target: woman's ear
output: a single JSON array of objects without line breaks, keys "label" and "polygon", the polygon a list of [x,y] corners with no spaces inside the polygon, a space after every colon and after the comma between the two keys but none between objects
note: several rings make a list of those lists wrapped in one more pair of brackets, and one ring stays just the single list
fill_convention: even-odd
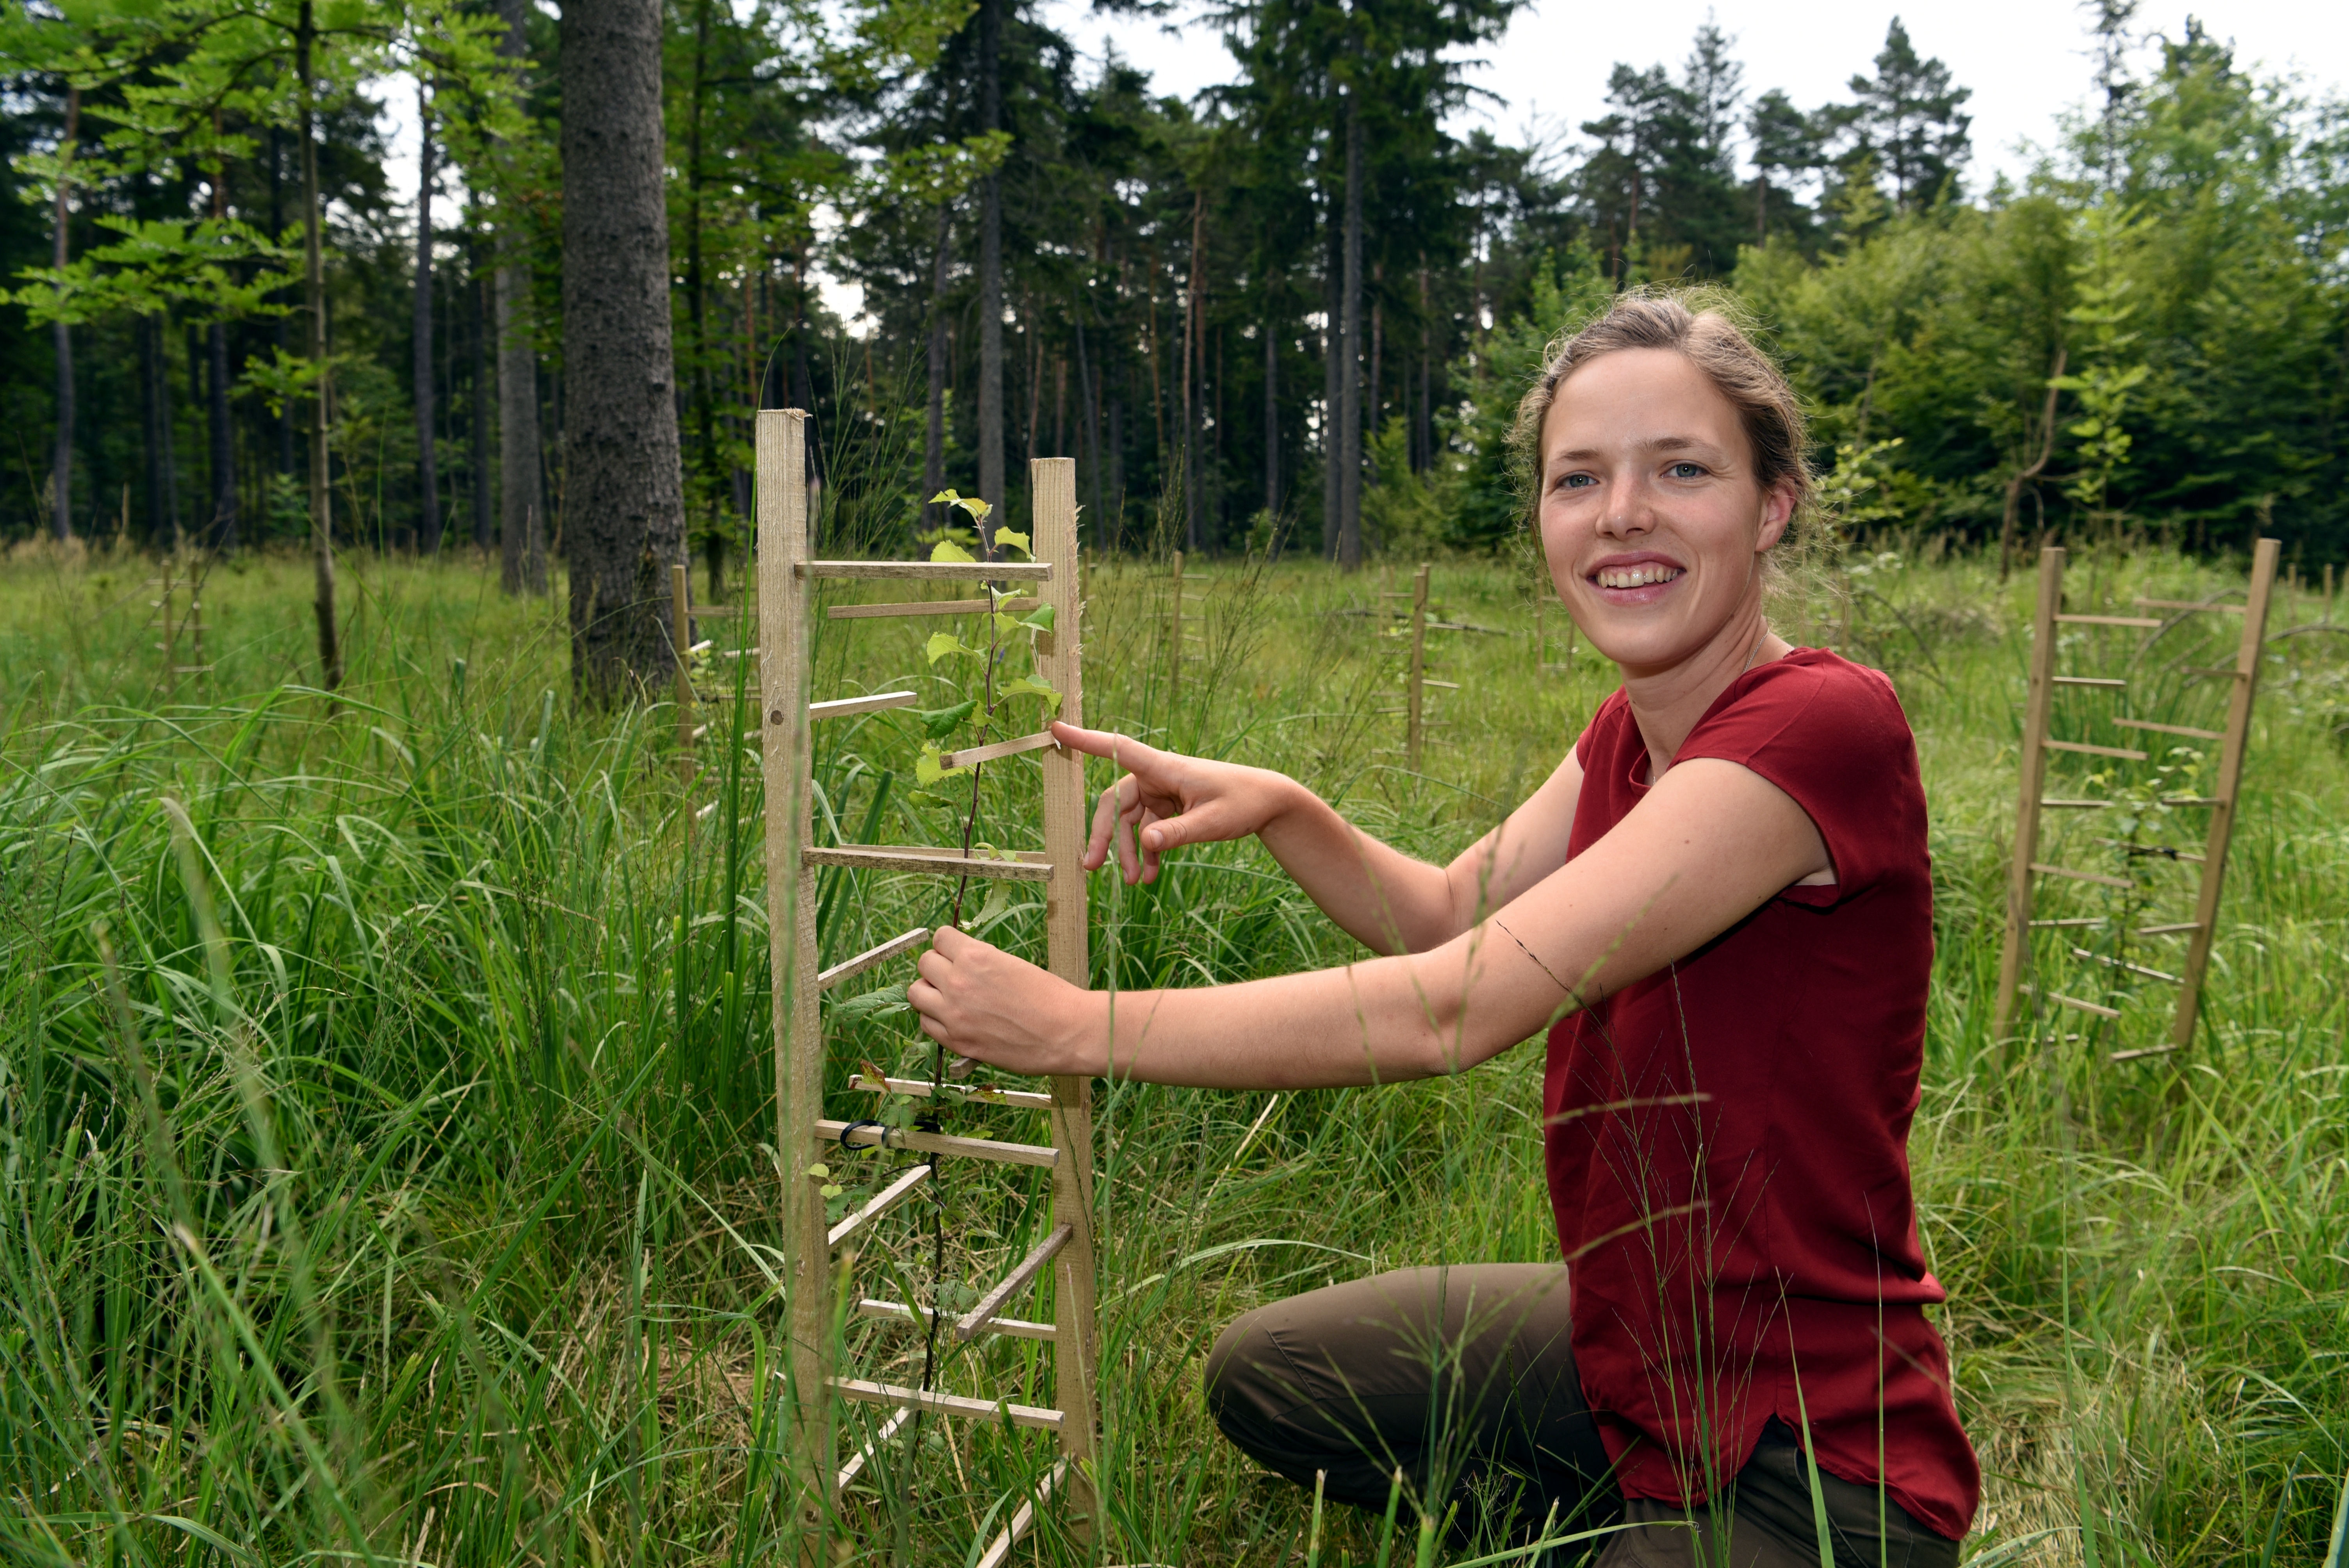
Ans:
[{"label": "woman's ear", "polygon": [[1757,554],[1770,550],[1783,538],[1789,525],[1796,505],[1796,490],[1790,481],[1781,480],[1765,491],[1763,500],[1761,525],[1756,546]]}]

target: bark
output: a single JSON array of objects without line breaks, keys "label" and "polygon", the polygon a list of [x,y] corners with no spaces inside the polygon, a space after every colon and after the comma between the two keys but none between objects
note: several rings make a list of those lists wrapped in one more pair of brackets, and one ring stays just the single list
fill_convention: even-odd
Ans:
[{"label": "bark", "polygon": [[921,494],[920,527],[941,527],[946,520],[944,507],[931,505],[929,500],[945,488],[945,397],[949,370],[947,315],[945,305],[950,260],[951,207],[942,203],[938,210],[937,236],[934,254],[928,326],[926,405],[924,483]]},{"label": "bark", "polygon": [[438,484],[435,419],[434,287],[431,199],[434,179],[432,108],[429,88],[420,77],[418,84],[420,142],[413,301],[413,399],[418,440],[419,548],[427,556],[438,554],[443,526]]},{"label": "bark", "polygon": [[1324,475],[1322,555],[1326,561],[1336,562],[1342,531],[1341,466],[1338,431],[1341,397],[1342,315],[1343,240],[1344,227],[1341,211],[1329,214],[1327,229],[1328,251],[1323,270],[1324,292],[1322,342],[1325,379],[1319,433]]},{"label": "bark", "polygon": [[1202,491],[1199,444],[1206,364],[1204,315],[1206,275],[1204,191],[1195,191],[1185,294],[1183,381],[1183,457],[1186,549],[1195,553],[1202,548]]},{"label": "bark", "polygon": [[208,413],[212,499],[211,540],[215,549],[233,552],[239,544],[236,478],[230,401],[230,360],[226,323],[215,321],[209,325],[207,335],[209,381]]},{"label": "bark", "polygon": [[1085,299],[1080,294],[1071,311],[1076,353],[1080,417],[1080,439],[1086,450],[1085,466],[1090,479],[1097,549],[1105,552],[1111,544],[1102,501],[1102,480],[1099,415],[1082,319]]},{"label": "bark", "polygon": [[696,442],[695,467],[699,478],[700,503],[708,509],[706,539],[714,569],[722,556],[723,538],[717,525],[719,465],[715,428],[715,404],[709,376],[708,304],[704,256],[705,178],[702,150],[707,93],[707,57],[710,0],[699,0],[695,8],[695,38],[690,77],[686,177],[688,221],[686,290],[692,344],[692,402]]},{"label": "bark", "polygon": [[1358,569],[1364,560],[1361,524],[1362,414],[1361,368],[1362,325],[1363,156],[1362,133],[1358,98],[1350,90],[1347,97],[1342,300],[1338,456],[1340,464],[1340,512],[1339,564],[1348,571]]},{"label": "bark", "polygon": [[[1003,372],[1000,181],[992,171],[981,181],[981,226],[979,268],[979,375],[977,403],[979,495],[999,512],[1004,501]],[[1001,129],[1000,51],[1003,0],[978,0],[980,127],[986,132]]]},{"label": "bark", "polygon": [[[546,533],[541,465],[540,392],[531,328],[531,278],[522,259],[526,254],[527,236],[519,222],[508,222],[500,238],[501,258],[493,276],[499,410],[501,588],[507,594],[547,593]],[[497,47],[502,59],[518,63],[525,61],[527,0],[501,0],[500,12],[507,28]]]},{"label": "bark", "polygon": [[675,668],[669,625],[668,566],[683,557],[683,495],[669,293],[670,263],[665,200],[661,0],[572,0],[562,11],[560,56],[564,102],[596,106],[597,113],[564,116],[561,150],[564,176],[564,511],[562,529],[569,584],[574,691],[582,699],[605,707],[662,686]]},{"label": "bark", "polygon": [[[269,233],[273,239],[282,235],[285,227],[283,208],[283,135],[278,127],[270,129],[270,161]],[[282,404],[276,421],[276,470],[289,484],[295,470],[295,433],[297,410],[295,399],[288,398]],[[287,314],[278,314],[273,321],[273,339],[281,362],[291,354]]]},{"label": "bark", "polygon": [[476,551],[487,552],[492,534],[492,490],[488,457],[490,447],[490,377],[487,346],[490,310],[487,281],[480,272],[481,246],[474,244],[469,263],[467,297],[470,320],[471,377],[470,415],[471,430],[469,469],[471,480],[471,540]]},{"label": "bark", "polygon": [[158,334],[152,316],[144,313],[133,318],[133,332],[138,377],[142,491],[148,541],[157,548],[169,548],[170,542],[161,459],[162,441],[158,421],[159,356]]},{"label": "bark", "polygon": [[1277,517],[1279,511],[1279,456],[1280,432],[1278,391],[1278,356],[1277,325],[1271,285],[1268,280],[1262,330],[1264,356],[1264,508],[1268,517]]},{"label": "bark", "polygon": [[326,311],[313,64],[316,39],[315,0],[302,0],[297,28],[296,67],[300,88],[303,220],[305,237],[305,309],[307,331],[307,356],[319,377],[309,401],[308,462],[309,523],[314,571],[314,602],[322,686],[329,692],[338,687],[345,673],[337,624],[336,571],[332,547],[326,404],[331,390],[326,374]]},{"label": "bark", "polygon": [[2041,449],[2035,460],[2014,472],[2006,484],[2000,542],[2000,576],[2003,582],[2011,571],[2021,496],[2026,485],[2043,472],[2052,457],[2058,392],[2055,383],[2063,377],[2066,357],[2066,346],[2059,345],[2048,377],[2044,407],[2040,419]]},{"label": "bark", "polygon": [[[62,541],[71,538],[71,474],[76,401],[70,328],[61,317],[53,325],[56,379],[57,427],[51,484],[52,527],[56,539]],[[69,180],[72,156],[78,146],[79,101],[78,87],[69,87],[66,123],[60,144],[60,165],[55,201],[53,263],[60,273],[68,264],[70,202]]]}]

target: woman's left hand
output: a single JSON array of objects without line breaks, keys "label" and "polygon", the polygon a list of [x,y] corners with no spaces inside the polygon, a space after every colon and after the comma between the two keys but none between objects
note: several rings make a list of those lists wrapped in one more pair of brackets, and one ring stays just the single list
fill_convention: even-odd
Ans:
[{"label": "woman's left hand", "polygon": [[1086,992],[978,938],[944,927],[917,963],[919,978],[907,987],[907,1000],[919,1015],[924,1032],[957,1055],[1024,1075],[1083,1075],[1092,1070],[1081,1058]]}]

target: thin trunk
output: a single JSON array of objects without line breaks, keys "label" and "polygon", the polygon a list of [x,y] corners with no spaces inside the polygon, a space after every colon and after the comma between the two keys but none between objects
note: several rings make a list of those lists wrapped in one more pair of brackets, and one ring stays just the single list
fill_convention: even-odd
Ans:
[{"label": "thin trunk", "polygon": [[1148,253],[1146,277],[1147,299],[1146,336],[1150,374],[1156,461],[1163,474],[1165,454],[1165,442],[1156,309],[1156,286],[1157,277],[1156,255],[1154,249]]},{"label": "thin trunk", "polygon": [[705,509],[706,545],[722,558],[723,540],[717,524],[719,463],[713,390],[709,383],[708,303],[705,277],[705,184],[703,143],[708,83],[707,57],[711,0],[698,0],[695,10],[695,38],[690,89],[687,175],[688,217],[687,292],[693,355],[692,395],[696,445],[695,468],[699,477],[699,501]]},{"label": "thin trunk", "polygon": [[471,377],[470,405],[471,417],[471,537],[476,551],[487,552],[493,531],[493,494],[488,454],[490,450],[490,377],[488,344],[492,306],[488,298],[489,282],[480,269],[483,248],[477,239],[471,251],[468,295],[470,321]]},{"label": "thin trunk", "polygon": [[1054,377],[1054,438],[1050,456],[1060,457],[1067,455],[1066,418],[1068,364],[1065,355],[1055,355],[1052,362]]},{"label": "thin trunk", "polygon": [[307,356],[320,377],[309,402],[308,496],[316,626],[322,687],[330,691],[338,687],[345,672],[337,626],[336,571],[332,547],[327,431],[327,399],[331,393],[326,364],[326,306],[316,141],[313,54],[316,37],[315,0],[302,0],[297,30],[296,62],[300,88],[305,312],[307,326]]},{"label": "thin trunk", "polygon": [[217,320],[210,324],[207,334],[209,438],[212,510],[210,535],[214,549],[233,551],[239,545],[236,479],[233,428],[230,407],[230,360],[226,324]]},{"label": "thin trunk", "polygon": [[[548,591],[539,385],[530,323],[531,281],[525,263],[526,236],[519,223],[509,222],[499,235],[500,261],[493,278],[497,356],[499,419],[501,590],[509,594],[543,595]],[[500,57],[520,67],[528,56],[525,26],[529,0],[501,0],[500,12],[507,28],[497,47]]]},{"label": "thin trunk", "polygon": [[[990,172],[981,181],[981,226],[979,268],[979,373],[977,402],[979,495],[999,512],[1004,501],[1003,357],[1002,326],[1001,203],[999,175]],[[980,129],[991,133],[1001,126],[1000,59],[1003,0],[978,0]]]},{"label": "thin trunk", "polygon": [[1195,553],[1202,548],[1202,522],[1200,417],[1204,410],[1206,259],[1204,191],[1195,192],[1185,307],[1185,359],[1183,379],[1184,484],[1185,498],[1186,549]]},{"label": "thin trunk", "polygon": [[429,88],[420,77],[417,85],[419,119],[419,170],[417,206],[417,238],[413,300],[413,394],[418,440],[419,548],[427,556],[438,554],[443,526],[438,483],[435,418],[434,301],[431,198],[434,178],[432,108]]},{"label": "thin trunk", "polygon": [[919,516],[923,528],[941,527],[946,520],[944,508],[929,503],[946,486],[945,432],[945,405],[949,369],[946,299],[949,273],[952,206],[941,203],[937,212],[937,235],[934,252],[926,353],[926,415],[924,481]]},{"label": "thin trunk", "polygon": [[151,315],[142,313],[133,318],[134,352],[138,377],[141,469],[141,495],[147,538],[151,546],[169,547],[160,454],[162,442],[157,421],[158,353],[157,332]]},{"label": "thin trunk", "polygon": [[180,549],[185,542],[177,484],[175,428],[171,407],[171,379],[169,353],[168,315],[157,313],[154,330],[156,377],[155,399],[158,448],[157,459],[160,478],[162,512],[173,548]]},{"label": "thin trunk", "polygon": [[[56,383],[57,425],[51,482],[52,528],[57,540],[71,539],[71,473],[76,402],[70,329],[62,317],[53,324]],[[70,204],[69,187],[73,155],[78,147],[79,100],[78,87],[69,87],[65,129],[59,145],[60,163],[55,200],[53,262],[61,275],[68,263]]]},{"label": "thin trunk", "polygon": [[1340,536],[1339,550],[1340,565],[1349,571],[1361,567],[1364,553],[1361,522],[1362,463],[1361,347],[1363,173],[1362,129],[1357,96],[1350,90],[1347,96],[1343,282],[1339,436]]},{"label": "thin trunk", "polygon": [[1264,355],[1264,508],[1268,517],[1277,517],[1279,511],[1279,457],[1280,437],[1278,393],[1278,356],[1272,285],[1268,280],[1262,330]]},{"label": "thin trunk", "polygon": [[562,11],[560,59],[565,103],[597,106],[595,114],[564,116],[562,126],[565,440],[562,530],[567,567],[574,692],[585,701],[606,707],[665,687],[675,668],[667,577],[683,544],[683,490],[671,315],[661,70],[664,12],[661,0],[571,0]]},{"label": "thin trunk", "polygon": [[1433,435],[1432,397],[1433,315],[1429,271],[1423,262],[1419,273],[1421,328],[1419,393],[1417,411],[1421,472],[1428,471],[1433,468]]},{"label": "thin trunk", "polygon": [[1097,549],[1106,552],[1110,541],[1106,517],[1102,506],[1102,484],[1099,412],[1082,321],[1085,298],[1080,294],[1071,312],[1077,361],[1080,426],[1080,439],[1085,448],[1087,473],[1090,479]]},{"label": "thin trunk", "polygon": [[1323,327],[1321,333],[1325,381],[1319,435],[1324,471],[1322,555],[1326,561],[1337,561],[1342,527],[1340,462],[1338,428],[1341,397],[1341,295],[1343,271],[1343,222],[1340,211],[1327,214],[1327,251],[1323,269]]},{"label": "thin trunk", "polygon": [[[290,485],[295,470],[295,433],[297,410],[296,399],[284,399],[276,421],[276,472]],[[273,238],[282,235],[285,228],[283,210],[283,132],[274,125],[270,130],[271,164],[270,168],[269,232]],[[280,363],[291,356],[288,314],[277,314],[273,322],[273,338]]]}]

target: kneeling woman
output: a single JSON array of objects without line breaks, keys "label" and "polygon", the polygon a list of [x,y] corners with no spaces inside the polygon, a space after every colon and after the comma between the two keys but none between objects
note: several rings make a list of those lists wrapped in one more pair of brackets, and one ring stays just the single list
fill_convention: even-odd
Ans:
[{"label": "kneeling woman", "polygon": [[[1398,1467],[1423,1507],[1479,1479],[1515,1487],[1517,1533],[1623,1521],[1601,1563],[1790,1563],[1953,1564],[1978,1498],[1978,1469],[1952,1409],[1946,1351],[1922,1309],[1944,1295],[1922,1259],[1905,1146],[1918,1091],[1932,938],[1926,814],[1913,739],[1889,680],[1825,651],[1792,648],[1764,619],[1769,555],[1808,498],[1802,415],[1782,375],[1727,317],[1667,297],[1630,296],[1556,347],[1517,423],[1537,487],[1535,511],[1556,589],[1584,634],[1623,676],[1553,775],[1500,826],[1443,868],[1374,841],[1293,779],[1060,726],[1061,740],[1131,769],[1102,798],[1087,858],[1147,882],[1174,846],[1256,835],[1333,921],[1384,957],[1328,971],[1193,990],[1088,994],[969,936],[941,931],[909,994],[926,1031],[951,1050],[1019,1073],[1108,1076],[1219,1088],[1288,1089],[1366,1084],[1464,1071],[1547,1027],[1545,1157],[1565,1264],[1458,1266],[1382,1274],[1274,1304],[1231,1325],[1210,1357],[1207,1398],[1225,1432],[1271,1469],[1350,1502],[1382,1509]],[[1808,1475],[1815,1458],[1832,1540],[1818,1541]]]}]

